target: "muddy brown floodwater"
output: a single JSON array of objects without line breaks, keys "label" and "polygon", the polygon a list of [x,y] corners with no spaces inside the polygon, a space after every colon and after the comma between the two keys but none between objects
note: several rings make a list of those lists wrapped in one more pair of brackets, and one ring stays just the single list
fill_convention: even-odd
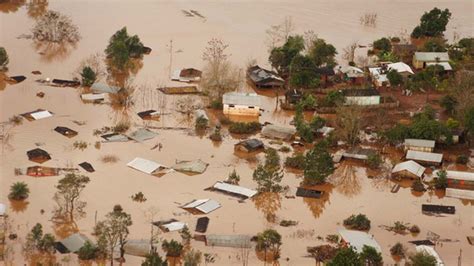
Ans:
[{"label": "muddy brown floodwater", "polygon": [[[36,222],[42,223],[45,230],[61,238],[77,230],[90,236],[96,217],[99,221],[118,203],[133,217],[130,239],[148,239],[150,229],[146,213],[151,207],[158,210],[155,219],[175,218],[187,222],[193,230],[197,218],[177,207],[195,198],[211,198],[220,202],[222,207],[208,215],[211,220],[208,233],[221,234],[254,234],[269,227],[276,228],[283,236],[281,265],[311,265],[315,262],[306,256],[306,247],[322,243],[317,237],[338,233],[343,219],[352,214],[364,213],[372,220],[371,232],[382,246],[385,264],[394,264],[388,249],[395,243],[425,238],[428,231],[436,232],[443,239],[452,239],[435,247],[447,265],[456,265],[462,249],[462,265],[473,265],[474,253],[466,240],[466,235],[473,235],[474,215],[472,203],[450,198],[442,198],[432,193],[413,195],[409,188],[402,187],[398,193],[389,193],[393,183],[386,180],[368,179],[365,167],[350,165],[341,165],[349,175],[337,178],[337,186],[328,185],[322,188],[326,193],[322,199],[287,198],[277,195],[266,195],[241,203],[229,196],[202,190],[225,178],[235,168],[241,177],[241,185],[253,188],[252,173],[258,160],[263,160],[262,153],[251,159],[234,156],[233,148],[238,139],[227,135],[221,145],[215,145],[206,137],[195,136],[192,121],[176,113],[174,104],[181,96],[165,96],[154,89],[159,85],[176,85],[168,81],[170,56],[169,45],[173,40],[172,69],[183,67],[202,67],[202,50],[213,36],[228,42],[232,62],[243,68],[249,59],[256,59],[260,65],[268,66],[265,30],[282,21],[285,16],[292,16],[298,34],[310,29],[340,50],[354,40],[364,45],[381,36],[392,36],[414,27],[422,13],[435,7],[449,8],[453,15],[445,35],[451,40],[455,34],[464,37],[473,35],[473,1],[465,1],[199,1],[140,1],[78,0],[74,1],[8,1],[0,6],[0,45],[6,48],[10,57],[8,75],[25,75],[28,79],[18,85],[0,85],[0,121],[6,121],[14,115],[42,108],[55,113],[52,118],[30,122],[25,120],[22,124],[8,129],[9,139],[3,143],[0,164],[1,184],[0,201],[8,204],[12,231],[18,235],[18,239],[9,242],[6,265],[22,265],[26,262],[21,249],[27,233]],[[81,61],[93,54],[104,50],[111,34],[125,25],[130,33],[138,35],[145,44],[154,50],[144,57],[141,67],[132,79],[138,90],[135,95],[135,105],[129,110],[115,111],[108,105],[83,104],[76,89],[41,86],[33,81],[38,78],[70,78]],[[69,167],[88,160],[97,171],[86,174],[92,179],[81,196],[87,203],[86,216],[78,220],[75,227],[57,227],[50,221],[55,204],[52,199],[59,177],[36,178],[14,174],[14,169],[35,165],[26,158],[26,151],[36,147],[35,143],[41,143],[41,147],[51,154],[52,159],[42,165],[53,167]],[[79,28],[82,38],[74,47],[54,47],[52,52],[36,46],[30,40],[16,37],[28,33],[38,15],[47,10],[54,10],[68,15]],[[134,128],[145,125],[153,127],[184,127],[190,130],[157,130],[158,138],[140,143],[106,143],[96,150],[93,145],[99,139],[92,134],[94,129],[112,125],[123,119],[130,120]],[[175,172],[158,178],[127,168],[126,163],[136,157],[146,158],[168,166],[179,160],[200,159],[210,164],[205,174],[190,176]],[[288,125],[293,114],[275,108],[276,96],[267,94],[263,101],[264,112],[259,120]],[[194,247],[204,252],[217,254],[215,265],[239,265],[237,249],[205,247],[202,242],[191,241]],[[443,217],[422,216],[420,206],[423,202],[456,206],[456,214]],[[416,224],[422,229],[418,236],[396,235],[383,229],[378,225],[392,225],[396,220]],[[26,203],[8,202],[9,185],[17,181],[25,181],[32,191]],[[157,122],[144,122],[134,113],[151,108],[160,108],[169,114]],[[376,12],[378,16],[376,28],[360,26],[359,17],[366,12]],[[280,218],[299,221],[297,227],[283,227],[267,222],[268,213]],[[301,179],[294,172],[287,172],[282,182],[294,192]],[[79,132],[78,136],[68,139],[53,131],[56,126],[67,126]],[[129,196],[142,191],[148,201],[141,203],[133,202]],[[58,255],[57,261],[65,265],[77,265],[76,259]],[[91,144],[84,151],[73,149],[73,143],[77,139]],[[100,158],[111,153],[120,159],[115,163],[103,163]],[[126,256],[126,265],[139,265],[143,258]],[[182,10],[197,10],[205,18],[184,16]],[[250,265],[263,265],[253,251],[250,256]],[[166,233],[161,237],[179,239],[178,233]],[[164,146],[160,151],[151,148],[159,142]],[[40,91],[46,93],[43,99],[35,95]],[[43,73],[39,76],[31,75],[35,69]],[[85,121],[84,125],[76,125],[73,121]],[[282,154],[282,159],[291,154]],[[242,90],[252,90],[246,86]]]}]

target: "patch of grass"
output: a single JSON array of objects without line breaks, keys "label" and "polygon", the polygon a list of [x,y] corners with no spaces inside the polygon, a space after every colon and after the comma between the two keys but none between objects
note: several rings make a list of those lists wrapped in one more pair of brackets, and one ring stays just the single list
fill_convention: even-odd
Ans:
[{"label": "patch of grass", "polygon": [[280,222],[280,226],[287,227],[291,226],[295,226],[299,223],[297,221],[289,220],[283,220]]},{"label": "patch of grass", "polygon": [[343,221],[344,226],[345,226],[350,229],[360,230],[365,231],[370,229],[371,225],[371,221],[363,214],[360,214],[356,215],[352,215]]},{"label": "patch of grass", "polygon": [[117,156],[113,155],[105,155],[100,158],[101,162],[106,163],[115,163],[119,161],[119,158]]},{"label": "patch of grass", "polygon": [[303,153],[298,153],[291,157],[287,157],[285,161],[285,166],[297,169],[303,170],[305,166],[305,157]]},{"label": "patch of grass", "polygon": [[84,141],[75,141],[73,144],[74,149],[78,149],[82,151],[86,149],[87,149],[88,145],[88,143]]},{"label": "patch of grass", "polygon": [[139,192],[131,196],[132,200],[138,202],[145,202],[147,199],[142,192]]},{"label": "patch of grass", "polygon": [[9,118],[9,122],[16,126],[17,125],[21,125],[23,122],[23,117],[22,117],[18,115],[15,115]]},{"label": "patch of grass", "polygon": [[236,134],[252,134],[256,133],[261,130],[261,124],[257,122],[250,122],[246,123],[242,122],[235,122],[231,124],[229,128],[229,132]]},{"label": "patch of grass", "polygon": [[112,126],[112,131],[115,133],[123,133],[130,129],[130,123],[128,122],[118,122],[113,128]]}]

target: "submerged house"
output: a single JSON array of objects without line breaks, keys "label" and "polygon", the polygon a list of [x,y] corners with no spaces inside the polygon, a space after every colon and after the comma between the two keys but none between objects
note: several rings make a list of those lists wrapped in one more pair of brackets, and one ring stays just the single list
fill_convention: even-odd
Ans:
[{"label": "submerged house", "polygon": [[93,93],[116,93],[120,91],[120,89],[119,87],[111,86],[107,85],[109,84],[101,83],[94,83],[90,88]]},{"label": "submerged house", "polygon": [[77,135],[78,133],[78,132],[71,129],[67,127],[59,126],[58,126],[53,130],[60,134],[69,138],[71,138]]},{"label": "submerged house", "polygon": [[336,66],[334,69],[335,73],[340,76],[343,80],[347,80],[351,83],[356,85],[360,85],[364,83],[365,79],[365,75],[363,70],[357,67],[353,66],[345,66],[347,67],[340,66]]},{"label": "submerged house", "polygon": [[272,71],[265,69],[264,69],[257,65],[254,66],[250,67],[249,67],[247,71],[247,76],[257,88],[278,88],[283,87],[285,82],[283,78],[282,78],[276,73]]},{"label": "submerged house", "polygon": [[251,241],[252,237],[249,235],[216,235],[212,234],[206,236],[206,246],[228,247],[233,248],[250,248],[251,246]]},{"label": "submerged house", "polygon": [[[448,184],[446,190],[446,196],[456,198],[474,200],[474,172],[454,171],[450,170],[446,171]],[[433,174],[435,177],[437,174],[437,170]]]},{"label": "submerged house", "polygon": [[405,151],[410,150],[424,152],[433,152],[435,146],[435,142],[434,140],[416,139],[405,139],[404,143],[404,147]]},{"label": "submerged house", "polygon": [[202,73],[203,72],[199,70],[194,68],[184,68],[179,70],[179,69],[174,71],[171,78],[172,81],[189,82],[197,82],[201,79]]},{"label": "submerged house", "polygon": [[343,245],[349,246],[353,248],[356,252],[360,253],[363,251],[363,247],[365,246],[369,246],[374,248],[377,252],[381,252],[382,251],[380,246],[373,236],[365,232],[352,230],[339,230],[339,234],[341,237],[341,241]]},{"label": "submerged house", "polygon": [[268,138],[284,140],[288,141],[294,138],[294,137],[296,133],[296,129],[293,127],[287,127],[276,125],[268,124],[262,128],[261,134],[266,137]]},{"label": "submerged house", "polygon": [[37,148],[32,150],[27,151],[27,155],[29,160],[38,163],[43,163],[51,159],[51,157],[49,153],[44,150],[40,149],[41,148]]},{"label": "submerged house", "polygon": [[227,183],[226,182],[218,181],[213,186],[209,188],[209,190],[214,191],[218,191],[233,196],[244,199],[251,198],[256,195],[258,191],[240,186]]},{"label": "submerged house", "polygon": [[380,104],[381,100],[381,98],[380,93],[375,89],[370,89],[350,89],[342,90],[342,92],[345,98],[345,104],[348,105],[359,105],[361,106],[376,105]]},{"label": "submerged house", "polygon": [[53,116],[53,113],[50,112],[46,110],[40,109],[34,111],[22,114],[21,115],[29,121],[39,120],[41,119],[48,118]]},{"label": "submerged house", "polygon": [[264,145],[263,142],[257,139],[249,139],[242,141],[234,145],[234,149],[235,151],[248,152],[246,153],[261,151],[264,149]]},{"label": "submerged house", "polygon": [[259,116],[260,112],[260,96],[255,93],[246,93],[234,92],[230,92],[223,95],[223,111],[224,115],[231,115],[254,116]]},{"label": "submerged house", "polygon": [[210,199],[198,199],[190,202],[180,207],[194,214],[207,214],[221,207],[220,203],[214,200]]},{"label": "submerged house", "polygon": [[319,75],[320,77],[321,82],[323,85],[327,85],[329,81],[329,78],[335,76],[335,72],[333,68],[332,67],[324,66],[325,67],[320,67],[315,69],[315,73]]},{"label": "submerged house", "polygon": [[128,166],[134,169],[150,175],[160,176],[164,174],[167,167],[164,166],[157,163],[156,162],[141,158],[138,157],[127,163],[127,167]]},{"label": "submerged house", "polygon": [[368,160],[369,156],[377,154],[376,153],[376,151],[371,149],[365,149],[356,147],[354,148],[353,148],[343,152],[342,155],[343,158],[349,159],[364,160],[362,161]]},{"label": "submerged house", "polygon": [[446,52],[415,52],[413,59],[412,65],[413,65],[415,69],[422,69],[427,67],[431,62],[431,64],[436,63],[442,63],[444,62],[449,64],[449,54]]},{"label": "submerged house", "polygon": [[79,233],[75,233],[64,239],[56,243],[56,249],[61,253],[74,253],[78,251],[87,241],[91,242],[90,241],[85,235]]},{"label": "submerged house", "polygon": [[396,164],[392,170],[392,176],[399,177],[405,177],[413,179],[422,178],[426,169],[426,168],[422,166],[416,162],[411,160]]}]

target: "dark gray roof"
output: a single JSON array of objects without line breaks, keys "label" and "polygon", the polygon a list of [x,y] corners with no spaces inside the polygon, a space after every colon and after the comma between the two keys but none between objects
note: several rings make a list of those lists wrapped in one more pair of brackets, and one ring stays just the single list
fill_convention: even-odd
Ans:
[{"label": "dark gray roof", "polygon": [[257,66],[250,67],[248,70],[248,74],[251,80],[256,83],[263,83],[273,81],[277,81],[283,83],[284,81],[283,79],[274,72],[269,70],[264,69],[256,65]]}]

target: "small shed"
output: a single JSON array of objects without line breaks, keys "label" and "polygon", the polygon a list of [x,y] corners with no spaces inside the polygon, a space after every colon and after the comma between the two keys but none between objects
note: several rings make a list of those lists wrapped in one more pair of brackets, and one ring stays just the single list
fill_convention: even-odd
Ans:
[{"label": "small shed", "polygon": [[83,101],[102,101],[106,99],[107,93],[88,93],[84,94],[80,94],[82,95],[80,96]]},{"label": "small shed", "polygon": [[223,95],[223,111],[224,115],[231,115],[252,116],[259,116],[260,112],[260,96],[255,93],[228,92]]},{"label": "small shed", "polygon": [[360,160],[368,160],[369,156],[376,154],[376,151],[371,149],[367,149],[356,147],[351,149],[350,149],[342,153],[342,157],[345,158]]},{"label": "small shed", "polygon": [[413,160],[423,165],[440,165],[442,162],[443,158],[443,154],[439,153],[424,152],[418,151],[408,150],[406,155],[406,159],[409,160]]},{"label": "small shed", "polygon": [[269,124],[262,128],[261,134],[266,137],[268,138],[284,140],[289,141],[294,138],[294,136],[296,133],[296,129],[293,127],[286,127],[277,125]]},{"label": "small shed", "polygon": [[285,82],[283,78],[282,78],[276,73],[272,71],[265,69],[264,69],[257,65],[251,67],[249,67],[247,71],[247,76],[253,83],[257,88],[274,88],[283,87]]},{"label": "small shed", "polygon": [[449,62],[449,54],[446,52],[415,52],[413,59],[412,65],[417,69],[421,69],[426,68],[428,62],[429,63]]},{"label": "small shed", "polygon": [[298,187],[296,192],[296,196],[300,197],[313,198],[321,198],[321,197],[324,193],[324,191],[314,190],[316,189],[310,189],[299,187]]},{"label": "small shed", "polygon": [[120,91],[120,88],[115,86],[109,86],[108,84],[102,83],[94,83],[90,88],[93,93],[116,93]]},{"label": "small shed", "polygon": [[221,207],[220,203],[214,200],[210,199],[196,199],[180,207],[194,214],[207,214]]},{"label": "small shed", "polygon": [[95,170],[91,164],[87,162],[83,162],[78,165],[80,166],[85,170],[88,172],[91,172],[89,173],[95,172]]},{"label": "small shed", "polygon": [[39,148],[35,148],[37,149],[32,149],[34,150],[27,151],[27,155],[29,160],[40,164],[45,162],[51,159],[51,157],[49,153],[44,150],[43,150]]},{"label": "small shed", "polygon": [[53,113],[50,112],[46,110],[41,109],[37,109],[37,110],[30,112],[22,114],[21,115],[29,121],[39,120],[41,119],[48,118],[53,116]]},{"label": "small shed", "polygon": [[235,151],[248,152],[246,153],[261,151],[264,149],[264,145],[262,141],[257,139],[249,139],[242,141],[234,145],[234,149]]},{"label": "small shed", "polygon": [[101,139],[102,137],[105,141],[102,142],[124,142],[129,141],[129,138],[126,136],[122,134],[118,133],[111,133],[107,134],[101,135]]},{"label": "small shed", "polygon": [[129,138],[138,142],[143,142],[154,138],[159,134],[146,128],[140,128],[135,131],[129,134],[128,137]]},{"label": "small shed", "polygon": [[54,129],[54,131],[55,131],[66,137],[71,138],[77,135],[78,133],[78,132],[71,129],[67,127],[59,126]]},{"label": "small shed", "polygon": [[152,224],[160,228],[163,232],[167,232],[178,231],[183,229],[188,225],[175,219],[169,219],[167,220],[162,220],[154,222]]},{"label": "small shed", "polygon": [[160,113],[158,111],[151,109],[152,110],[141,111],[143,112],[138,112],[137,114],[141,119],[146,120],[159,120],[160,116]]},{"label": "small shed", "polygon": [[70,253],[70,252],[74,253],[78,251],[87,241],[90,241],[87,236],[84,235],[79,233],[75,233],[64,239],[60,241],[59,242],[59,247],[58,251],[62,253]]},{"label": "small shed", "polygon": [[150,250],[152,249],[149,239],[131,239],[127,240],[124,246],[124,250],[125,254],[133,256],[144,257],[148,256],[150,254]]},{"label": "small shed", "polygon": [[453,188],[449,188],[449,187],[445,189],[446,194],[444,194],[448,197],[462,199],[470,200],[474,200],[474,190],[459,189]]},{"label": "small shed", "polygon": [[405,151],[410,150],[424,152],[433,152],[433,151],[435,147],[435,142],[434,140],[416,139],[405,139],[404,143],[404,147]]},{"label": "small shed", "polygon": [[358,105],[362,106],[371,105],[376,105],[380,104],[380,101],[381,97],[379,92],[375,89],[369,88],[371,89],[348,89],[342,90],[342,92],[345,98],[345,104],[348,105]]},{"label": "small shed", "polygon": [[185,161],[185,160],[181,161],[177,160],[175,164],[176,165],[171,166],[171,168],[179,172],[180,172],[188,174],[201,174],[205,172],[209,164],[199,159],[195,160],[189,161]]},{"label": "small shed", "polygon": [[186,82],[197,82],[201,79],[202,73],[203,72],[199,70],[194,68],[182,68],[184,69],[179,69],[174,71],[171,77],[172,82],[173,81]]},{"label": "small shed", "polygon": [[126,165],[134,169],[151,175],[160,176],[165,174],[166,167],[153,161],[152,161],[138,157],[135,158]]},{"label": "small shed", "polygon": [[207,121],[209,121],[209,117],[207,115],[205,110],[203,109],[198,109],[196,110],[195,110],[194,114],[196,119],[198,118],[202,118],[206,120]]},{"label": "small shed", "polygon": [[202,217],[198,218],[195,230],[196,232],[205,233],[207,231],[208,225],[210,221],[211,220],[207,217]]},{"label": "small shed", "polygon": [[218,235],[213,234],[209,235],[206,235],[206,245],[209,246],[223,247],[240,248],[250,248],[251,246],[251,239],[252,237],[248,235]]},{"label": "small shed", "polygon": [[[447,170],[446,173],[447,174],[448,188],[460,189],[469,190],[473,190],[474,192],[474,172],[460,171]],[[434,171],[432,175],[436,176],[438,171]]]},{"label": "small shed", "polygon": [[219,191],[230,195],[245,199],[254,197],[258,192],[258,191],[240,186],[236,185],[229,184],[221,181],[217,181],[213,186],[208,189],[212,190]]},{"label": "small shed", "polygon": [[419,178],[423,178],[423,175],[426,169],[426,168],[415,162],[415,161],[410,160],[398,164],[393,167],[392,172],[392,176],[405,177],[411,178],[414,179]]},{"label": "small shed", "polygon": [[374,238],[373,235],[371,235],[365,232],[352,230],[347,230],[343,229],[338,231],[341,237],[341,241],[345,244],[349,245],[349,246],[353,247],[356,252],[361,253],[363,249],[364,246],[369,246],[374,248],[377,252],[381,252],[382,250],[380,246]]}]

